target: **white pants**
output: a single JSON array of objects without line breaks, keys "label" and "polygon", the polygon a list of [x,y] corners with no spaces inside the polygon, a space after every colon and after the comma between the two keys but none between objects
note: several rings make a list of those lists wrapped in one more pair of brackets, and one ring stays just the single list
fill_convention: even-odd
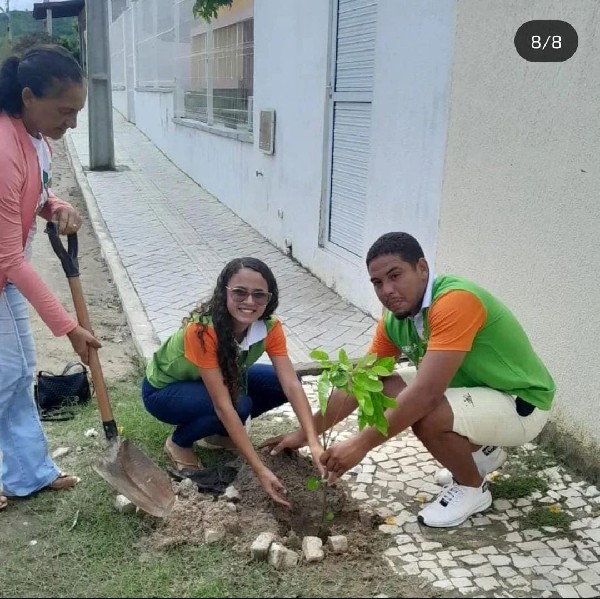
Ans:
[{"label": "white pants", "polygon": [[[445,394],[454,415],[453,431],[469,439],[470,442],[477,445],[520,446],[532,440],[540,433],[547,421],[550,412],[536,408],[529,416],[521,416],[517,413],[515,403],[516,398],[506,393],[487,387],[462,387],[447,389]],[[416,377],[415,367],[399,367],[399,373],[407,384]]]}]

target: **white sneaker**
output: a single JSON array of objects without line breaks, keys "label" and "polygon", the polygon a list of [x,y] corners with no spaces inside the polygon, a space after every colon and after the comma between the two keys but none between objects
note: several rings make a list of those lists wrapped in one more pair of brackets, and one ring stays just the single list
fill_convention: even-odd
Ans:
[{"label": "white sneaker", "polygon": [[481,486],[476,488],[453,484],[445,488],[443,492],[432,502],[419,512],[417,521],[430,527],[449,527],[458,526],[470,516],[483,511],[490,507],[492,503],[492,496],[488,488],[488,484],[485,480]]},{"label": "white sneaker", "polygon": [[[485,478],[488,474],[502,467],[507,458],[507,452],[500,447],[492,446],[482,446],[479,450],[475,451],[472,455],[479,472],[481,476]],[[453,479],[452,475],[448,469],[444,468],[438,471],[435,476],[435,483],[441,486],[446,486],[452,483]]]}]

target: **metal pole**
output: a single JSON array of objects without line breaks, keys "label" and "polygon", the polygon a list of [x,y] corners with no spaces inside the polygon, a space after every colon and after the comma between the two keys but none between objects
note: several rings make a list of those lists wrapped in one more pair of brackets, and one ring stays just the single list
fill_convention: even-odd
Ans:
[{"label": "metal pole", "polygon": [[110,70],[109,21],[108,0],[86,0],[87,50],[87,60],[89,95],[88,101],[89,127],[90,170],[114,170],[114,149],[112,107],[112,88]]},{"label": "metal pole", "polygon": [[10,10],[10,0],[6,0],[6,10],[8,21],[8,38],[9,42],[12,41],[12,32]]}]

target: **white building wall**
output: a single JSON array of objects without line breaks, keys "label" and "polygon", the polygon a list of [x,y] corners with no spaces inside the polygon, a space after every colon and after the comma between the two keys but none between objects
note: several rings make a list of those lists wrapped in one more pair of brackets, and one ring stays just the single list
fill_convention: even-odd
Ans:
[{"label": "white building wall", "polygon": [[[363,257],[350,257],[329,244],[319,248],[322,204],[327,175],[328,85],[331,2],[320,0],[258,0],[254,6],[255,67],[254,78],[254,145],[173,123],[174,101],[172,93],[136,91],[135,110],[137,125],[181,169],[279,247],[291,244],[294,257],[344,296],[366,310],[378,315],[380,308],[369,283]],[[375,82],[372,111],[372,144],[363,255],[379,234],[391,230],[407,230],[418,236],[430,257],[435,255],[439,203],[445,150],[451,63],[453,53],[455,0],[379,0]],[[258,118],[260,109],[276,110],[275,154],[269,157],[258,150]]]},{"label": "white building wall", "polygon": [[[553,418],[583,441],[593,440],[600,445],[600,420],[597,416],[600,399],[600,373],[597,356],[600,295],[600,279],[597,274],[600,259],[600,210],[598,200],[600,185],[600,121],[597,114],[600,103],[600,4],[595,0],[538,0],[527,2],[519,0],[459,0],[448,143],[438,246],[437,269],[470,277],[495,293],[515,312],[556,380],[558,392]],[[520,24],[533,19],[562,19],[572,24],[579,34],[579,48],[573,57],[564,63],[528,63],[517,54],[512,41]]]}]

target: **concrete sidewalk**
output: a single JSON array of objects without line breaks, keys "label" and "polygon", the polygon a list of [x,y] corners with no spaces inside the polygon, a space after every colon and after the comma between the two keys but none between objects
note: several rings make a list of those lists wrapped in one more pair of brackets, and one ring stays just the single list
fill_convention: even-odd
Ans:
[{"label": "concrete sidewalk", "polygon": [[296,363],[310,361],[309,352],[316,347],[331,351],[343,346],[351,356],[363,355],[374,329],[375,321],[343,299],[273,245],[183,173],[135,127],[115,111],[114,124],[117,172],[88,172],[89,157],[87,113],[81,113],[79,126],[67,136],[68,150],[108,263],[118,285],[137,348],[148,358],[158,341],[166,339],[193,306],[212,292],[219,272],[230,259],[243,256],[252,256],[262,259],[272,268],[280,288],[280,307],[277,312],[285,326],[291,358]]}]

